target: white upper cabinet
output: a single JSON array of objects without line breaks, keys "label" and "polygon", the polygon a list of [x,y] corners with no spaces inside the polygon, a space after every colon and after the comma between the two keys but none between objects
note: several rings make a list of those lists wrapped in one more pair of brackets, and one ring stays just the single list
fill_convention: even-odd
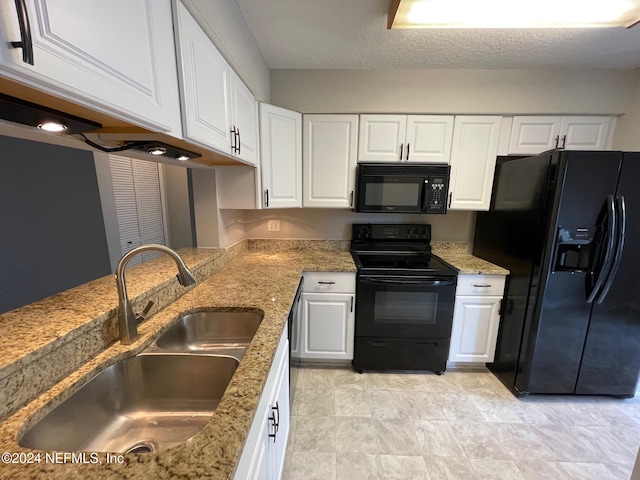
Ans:
[{"label": "white upper cabinet", "polygon": [[438,115],[409,115],[407,118],[407,126],[405,154],[410,162],[422,162],[449,163],[450,159],[453,134],[454,120],[454,116]]},{"label": "white upper cabinet", "polygon": [[488,210],[489,208],[502,116],[455,116],[451,162],[451,170],[449,192],[449,209],[468,210]]},{"label": "white upper cabinet", "polygon": [[303,207],[353,208],[355,184],[358,124],[358,115],[304,115],[303,136]]},{"label": "white upper cabinet", "polygon": [[213,148],[225,154],[255,165],[257,161],[257,115],[255,98],[233,71],[206,34],[180,1],[175,0],[176,47],[177,47],[183,122],[185,139],[206,148]]},{"label": "white upper cabinet", "polygon": [[254,96],[244,84],[235,72],[231,70],[230,94],[231,102],[231,117],[232,123],[231,134],[236,136],[232,141],[232,152],[241,159],[251,164],[256,165],[258,161],[258,134],[257,103]]},{"label": "white upper cabinet", "polygon": [[607,141],[611,124],[611,117],[603,116],[514,116],[508,150],[508,154],[520,155],[537,154],[550,149],[561,148],[576,150],[603,150],[608,148]]},{"label": "white upper cabinet", "polygon": [[372,162],[376,161],[387,162],[420,162],[449,163],[453,130],[454,117],[450,115],[360,115],[358,161]]},{"label": "white upper cabinet", "polygon": [[260,142],[263,201],[264,208],[289,208],[302,206],[302,117],[300,113],[267,104],[259,103],[260,119]]},{"label": "white upper cabinet", "polygon": [[231,140],[229,97],[230,81],[230,67],[205,33],[180,1],[175,1],[176,25],[176,45],[178,54],[180,79],[184,133],[184,138],[205,147],[213,147],[224,152],[229,152]]},{"label": "white upper cabinet", "polygon": [[25,0],[33,48],[32,58],[26,58],[28,49],[11,47],[13,42],[29,43],[26,38],[22,39],[15,2],[5,1],[0,6],[0,35],[3,45],[0,49],[0,73],[6,77],[56,96],[150,129],[181,137],[180,109],[172,21],[171,5],[169,1],[144,0],[114,0],[88,3],[82,0]]}]

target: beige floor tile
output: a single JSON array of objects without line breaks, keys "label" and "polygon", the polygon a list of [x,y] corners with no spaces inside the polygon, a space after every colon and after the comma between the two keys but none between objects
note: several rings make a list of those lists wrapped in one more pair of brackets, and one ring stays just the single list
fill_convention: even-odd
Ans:
[{"label": "beige floor tile", "polygon": [[304,368],[300,369],[285,463],[285,480],[303,480],[345,478],[349,480],[389,478],[444,480],[494,478],[537,480],[607,479],[628,480],[640,442],[640,398],[624,400],[600,397],[536,396],[515,397],[491,373],[484,371],[450,370],[439,376],[426,372],[368,372],[361,375],[348,368]]},{"label": "beige floor tile", "polygon": [[402,373],[386,372],[384,373],[367,373],[363,374],[365,381],[365,388],[368,390],[395,390],[422,391],[426,390],[427,382],[425,379],[429,374],[424,372],[414,373]]},{"label": "beige floor tile", "polygon": [[291,416],[290,419],[290,426],[289,435],[286,448],[287,452],[292,451],[293,451],[293,449],[295,438],[295,433],[297,421],[297,417],[295,416]]},{"label": "beige floor tile", "polygon": [[474,472],[473,479],[476,480],[526,480],[522,474],[522,473],[513,461],[489,459],[469,459]]},{"label": "beige floor tile", "polygon": [[380,455],[380,461],[385,480],[430,480],[429,474],[424,459],[419,456],[389,455]]},{"label": "beige floor tile", "polygon": [[618,480],[616,475],[603,464],[595,463],[560,463],[560,467],[567,473],[568,477],[572,480]]},{"label": "beige floor tile", "polygon": [[334,391],[330,389],[310,389],[305,388],[297,390],[293,407],[293,414],[300,416],[321,416],[323,417],[335,415],[335,402]]},{"label": "beige floor tile", "polygon": [[336,452],[347,453],[368,453],[373,454],[378,453],[378,446],[376,438],[378,431],[376,421],[370,418],[354,417],[335,417],[336,433]]},{"label": "beige floor tile", "polygon": [[395,391],[368,391],[368,400],[371,410],[371,416],[379,418],[397,418],[406,419],[410,418],[419,419],[439,419],[444,420],[445,416],[437,402],[436,395],[417,391],[413,392]]},{"label": "beige floor tile", "polygon": [[345,390],[334,390],[335,402],[335,416],[341,416],[364,417],[371,417],[372,415],[368,399],[368,392],[363,391]]},{"label": "beige floor tile", "polygon": [[430,480],[470,480],[474,478],[474,471],[468,458],[448,458],[424,457],[424,460],[427,466],[427,470],[429,474]]},{"label": "beige floor tile", "polygon": [[460,392],[469,393],[479,393],[496,395],[504,390],[501,383],[496,383],[496,379],[494,375],[489,372],[484,370],[476,371],[452,370],[447,372],[443,375],[452,383],[457,386]]},{"label": "beige floor tile", "polygon": [[517,424],[496,423],[492,425],[493,430],[497,439],[502,447],[509,455],[512,460],[526,460],[553,461],[557,458],[548,448],[546,440],[533,425]]},{"label": "beige floor tile", "polygon": [[337,480],[384,480],[379,456],[374,454],[344,453],[337,453],[336,458],[337,464],[336,468],[337,472]]},{"label": "beige floor tile", "polygon": [[486,458],[500,460],[510,460],[511,458],[508,452],[502,446],[496,434],[495,429],[492,424],[476,422],[451,422],[451,426],[458,441],[464,450],[466,458]]},{"label": "beige floor tile", "polygon": [[434,457],[465,457],[464,452],[448,422],[442,421],[421,420],[413,423],[413,427],[423,456]]},{"label": "beige floor tile", "polygon": [[409,420],[391,419],[372,419],[375,423],[375,436],[379,454],[404,455],[419,455],[420,451],[415,433],[412,427],[413,422]]},{"label": "beige floor tile", "polygon": [[327,452],[334,453],[336,450],[336,426],[335,417],[316,417],[304,416],[297,419],[294,443],[293,448],[294,452]]},{"label": "beige floor tile", "polygon": [[607,468],[615,475],[618,480],[629,480],[631,476],[633,468],[633,463],[629,464],[606,464]]},{"label": "beige floor tile", "polygon": [[555,458],[553,459],[560,462],[598,462],[600,455],[593,447],[592,442],[587,438],[581,436],[580,427],[545,425],[534,425],[531,427],[538,431],[538,437],[544,443]]},{"label": "beige floor tile", "polygon": [[439,393],[433,395],[434,401],[441,410],[447,420],[452,421],[483,422],[484,418],[472,400],[470,395],[459,393]]},{"label": "beige floor tile", "polygon": [[336,457],[334,453],[300,452],[291,452],[285,459],[285,463],[283,475],[283,480],[336,480]]},{"label": "beige floor tile", "polygon": [[565,470],[561,468],[560,463],[537,461],[515,461],[516,464],[525,480],[570,480],[570,478]]},{"label": "beige floor tile", "polygon": [[469,397],[486,422],[513,423],[524,423],[523,418],[519,415],[520,405],[515,397],[511,397],[489,394],[470,394]]}]

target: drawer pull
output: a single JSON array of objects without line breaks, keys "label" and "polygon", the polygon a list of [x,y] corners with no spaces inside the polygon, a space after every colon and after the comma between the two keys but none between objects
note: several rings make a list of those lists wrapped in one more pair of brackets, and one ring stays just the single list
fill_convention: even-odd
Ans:
[{"label": "drawer pull", "polygon": [[474,284],[473,286],[476,288],[490,288],[493,286],[490,284]]},{"label": "drawer pull", "polygon": [[333,281],[318,281],[318,284],[325,285],[333,285],[337,282]]}]

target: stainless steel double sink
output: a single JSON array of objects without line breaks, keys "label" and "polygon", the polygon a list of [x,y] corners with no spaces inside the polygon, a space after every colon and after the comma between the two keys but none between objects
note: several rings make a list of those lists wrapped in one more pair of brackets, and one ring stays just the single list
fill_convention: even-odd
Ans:
[{"label": "stainless steel double sink", "polygon": [[62,402],[25,433],[18,442],[21,446],[41,450],[143,453],[161,451],[186,441],[203,428],[215,411],[245,351],[261,323],[263,315],[257,312],[237,311],[204,311],[183,316],[138,355],[120,361],[102,371]]}]

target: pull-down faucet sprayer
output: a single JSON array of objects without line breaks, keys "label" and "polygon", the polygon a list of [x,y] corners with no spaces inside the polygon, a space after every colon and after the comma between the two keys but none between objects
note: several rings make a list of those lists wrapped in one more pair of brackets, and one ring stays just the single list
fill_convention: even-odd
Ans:
[{"label": "pull-down faucet sprayer", "polygon": [[137,328],[138,322],[138,318],[133,311],[127,293],[124,272],[129,261],[135,256],[146,251],[158,251],[169,255],[175,262],[179,272],[176,276],[180,284],[186,287],[195,284],[196,280],[179,255],[171,249],[163,245],[155,244],[148,244],[133,249],[122,256],[117,266],[115,275],[117,286],[119,304],[118,321],[121,343],[125,345],[131,344],[138,339],[138,333]]}]

